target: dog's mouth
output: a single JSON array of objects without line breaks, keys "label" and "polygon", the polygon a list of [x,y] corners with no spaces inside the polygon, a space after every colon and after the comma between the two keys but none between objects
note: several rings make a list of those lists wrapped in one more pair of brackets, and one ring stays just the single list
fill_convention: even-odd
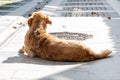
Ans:
[{"label": "dog's mouth", "polygon": [[54,35],[52,36],[57,37],[61,39],[70,40],[80,40],[83,41],[81,40],[92,39],[93,37],[94,36],[90,34],[80,33],[66,32],[54,32],[49,34]]}]

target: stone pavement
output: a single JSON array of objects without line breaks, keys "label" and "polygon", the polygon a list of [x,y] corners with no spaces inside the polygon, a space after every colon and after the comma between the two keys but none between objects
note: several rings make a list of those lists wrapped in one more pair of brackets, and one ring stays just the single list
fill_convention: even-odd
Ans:
[{"label": "stone pavement", "polygon": [[[113,51],[110,57],[104,59],[88,62],[81,63],[79,62],[59,62],[43,60],[38,58],[29,58],[25,55],[21,54],[18,53],[18,51],[21,47],[23,44],[24,40],[24,36],[28,28],[26,24],[23,28],[22,26],[24,25],[19,25],[21,21],[16,22],[19,29],[12,34],[12,36],[3,43],[5,44],[0,45],[0,80],[120,80],[120,61],[119,63],[120,57],[120,31],[119,27],[120,23],[120,17],[109,19],[101,17],[53,17],[49,17],[52,21],[52,25],[48,25],[47,29],[48,33],[55,32],[71,32],[84,33],[91,34],[93,35],[93,39],[88,39],[84,41],[84,42],[96,52],[99,52],[104,49],[109,49]],[[1,35],[1,33],[5,32],[6,31],[4,28],[0,34],[1,37],[1,41],[5,35]],[[11,26],[11,29],[15,30],[16,26],[15,26]],[[57,1],[55,0],[54,0],[49,4],[55,3],[53,1]],[[26,21],[26,18],[20,17],[21,18]],[[19,17],[15,19],[19,19]],[[14,22],[15,18],[13,21]]]},{"label": "stone pavement", "polygon": [[[120,35],[119,23],[120,19],[118,20],[115,19],[109,20],[101,18],[85,18],[87,17],[79,18],[63,18],[51,17],[51,19],[53,22],[53,24],[48,26],[48,32],[55,32],[59,30],[63,31],[72,32],[80,32],[89,34],[93,34],[93,39],[89,39],[85,41],[83,41],[95,51],[98,52],[104,49],[111,49],[113,52],[111,56],[107,58],[99,60],[88,62],[81,63],[79,62],[59,62],[43,60],[38,58],[29,58],[25,55],[21,54],[18,53],[18,51],[21,47],[23,45],[24,37],[25,33],[28,28],[27,26],[19,29],[5,44],[0,47],[0,79],[3,80],[120,80],[120,61],[119,63],[120,57],[120,49],[119,51],[120,45]],[[96,27],[96,24],[100,24],[98,25]],[[67,27],[63,27],[63,25],[65,26]]]}]

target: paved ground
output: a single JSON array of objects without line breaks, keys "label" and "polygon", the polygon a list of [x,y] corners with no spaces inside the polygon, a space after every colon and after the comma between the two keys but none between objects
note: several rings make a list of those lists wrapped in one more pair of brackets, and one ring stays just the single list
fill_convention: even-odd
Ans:
[{"label": "paved ground", "polygon": [[[118,21],[120,21],[120,20],[108,20],[104,20],[100,18],[78,18],[79,20],[79,22],[76,18],[76,24],[74,27],[74,23],[71,22],[75,21],[75,18],[72,19],[72,18],[51,18],[53,22],[53,25],[49,26],[48,31],[49,32],[54,32],[58,29],[60,29],[62,31],[71,31],[81,32],[89,34],[93,34],[93,39],[86,40],[85,43],[90,46],[94,51],[99,52],[99,51],[107,48],[113,50],[111,57],[105,59],[89,62],[82,63],[76,62],[62,62],[48,61],[37,58],[32,58],[34,59],[29,58],[25,55],[21,54],[18,54],[18,51],[21,47],[23,43],[25,33],[27,29],[27,27],[24,27],[20,29],[0,48],[0,79],[3,80],[119,80],[120,78],[120,62],[119,64],[120,56],[120,49],[119,51],[120,46],[119,41],[120,34],[119,29],[118,30],[119,25]],[[65,29],[61,26],[63,25],[67,27]],[[96,26],[95,24],[100,24]],[[78,31],[78,27],[80,28]],[[70,20],[68,21],[67,19],[68,19]],[[66,24],[69,23],[71,24]],[[117,24],[112,24],[115,23]]]},{"label": "paved ground", "polygon": [[[0,45],[0,80],[120,80],[120,61],[119,63],[120,57],[120,31],[119,27],[120,23],[120,18],[113,18],[109,20],[110,19],[99,17],[76,17],[78,18],[72,17],[51,17],[52,23],[53,21],[52,25],[48,25],[47,31],[50,33],[53,32],[76,32],[81,33],[92,34],[93,35],[93,39],[89,39],[84,41],[87,45],[91,47],[95,52],[99,52],[104,49],[109,49],[113,51],[110,57],[104,59],[88,62],[81,63],[79,62],[59,62],[43,60],[38,58],[29,58],[25,55],[21,54],[18,53],[18,51],[21,47],[23,44],[24,40],[24,36],[28,28],[26,24],[23,28],[21,24],[20,27],[22,28],[20,28],[16,31],[14,33],[9,39],[4,42],[4,44]],[[0,40],[6,35],[0,35],[1,36],[2,36]],[[21,19],[25,20],[27,19],[23,18]],[[50,4],[53,3],[52,1]],[[12,27],[11,27],[11,28],[15,29]],[[1,32],[2,33],[6,31]]]}]

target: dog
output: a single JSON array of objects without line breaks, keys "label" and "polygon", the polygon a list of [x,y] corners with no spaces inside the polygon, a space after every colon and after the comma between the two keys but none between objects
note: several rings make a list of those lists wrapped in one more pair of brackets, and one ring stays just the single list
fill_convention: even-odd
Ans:
[{"label": "dog", "polygon": [[43,13],[39,11],[38,12],[34,12],[28,19],[28,23],[29,29],[27,32],[25,36],[24,46],[18,51],[21,53],[27,52],[26,53],[29,55],[27,56],[31,58],[35,57],[39,57],[43,59],[55,61],[73,61],[82,62],[95,60],[104,58],[108,56],[112,51],[111,50],[107,50],[107,49],[102,51],[98,54],[93,51],[88,47],[81,41],[63,40],[56,38],[46,32],[47,24],[52,24],[52,22],[49,18],[48,16]]}]

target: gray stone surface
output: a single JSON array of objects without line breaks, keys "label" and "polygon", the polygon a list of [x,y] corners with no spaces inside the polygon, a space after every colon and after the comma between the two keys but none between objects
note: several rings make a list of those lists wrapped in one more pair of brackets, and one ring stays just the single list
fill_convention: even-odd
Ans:
[{"label": "gray stone surface", "polygon": [[[93,48],[96,52],[105,48],[109,48],[109,49],[113,50],[112,56],[104,59],[88,62],[81,63],[79,62],[59,62],[43,60],[39,58],[28,58],[27,55],[19,54],[18,51],[21,47],[23,44],[24,40],[24,36],[28,28],[27,26],[20,29],[3,45],[0,48],[0,79],[7,80],[119,80],[120,78],[120,61],[119,63],[120,57],[120,49],[119,51],[120,46],[118,38],[119,34],[119,29],[115,27],[117,27],[119,26],[117,22],[118,20],[114,20],[108,21],[110,20],[105,20],[105,23],[109,23],[109,25],[110,29],[106,31],[107,30],[103,31],[107,26],[105,25],[98,19],[95,23],[101,23],[98,25],[102,25],[105,27],[100,28],[100,26],[94,26],[94,22],[90,25],[95,27],[91,29],[91,27],[87,25],[86,26],[82,22],[81,25],[83,25],[84,25],[84,27],[83,29],[83,26],[79,27],[81,29],[77,31],[82,31],[85,29],[84,28],[88,28],[87,29],[84,33],[90,32],[93,33],[93,39],[88,39],[88,42],[86,39],[85,43],[86,43]],[[56,21],[56,18],[51,18],[53,22],[53,25],[49,26],[48,31],[48,32],[52,32],[56,31],[56,26],[57,24],[60,30],[60,24],[57,23],[61,21],[66,21],[66,18],[60,19],[62,18],[58,18]],[[71,20],[67,21],[71,23],[71,27],[70,25],[68,29],[68,27],[67,28],[66,31],[70,31],[69,29],[72,28],[74,30],[73,28],[77,28],[76,27],[72,27],[72,21],[75,19],[69,19]],[[93,18],[92,19],[84,18],[83,19],[79,19],[79,22],[75,22],[78,23],[82,20],[91,22]],[[107,33],[107,31],[109,31],[109,35],[105,34]],[[104,37],[105,35],[105,38],[103,40],[102,38]],[[114,25],[114,23],[117,23],[117,24]],[[67,25],[67,23],[63,23],[66,24]],[[88,23],[87,23],[85,24],[90,24]],[[104,32],[104,36],[103,35]]]},{"label": "gray stone surface", "polygon": [[[48,25],[47,29],[48,33],[55,32],[70,32],[92,34],[93,38],[92,39],[88,39],[84,41],[85,44],[90,47],[96,52],[98,52],[104,49],[109,49],[113,51],[110,57],[104,59],[88,62],[82,62],[84,63],[76,62],[63,62],[49,61],[38,58],[28,58],[26,54],[19,54],[18,51],[22,46],[24,42],[24,36],[27,30],[28,30],[28,26],[26,24],[23,28],[23,25],[19,26],[20,28],[16,30],[18,31],[12,31],[14,30],[13,25],[14,25],[19,22],[21,21],[17,20],[16,22],[16,19],[21,18],[26,21],[26,18],[21,17],[19,16],[11,18],[6,17],[4,20],[3,16],[0,16],[0,25],[4,26],[10,30],[5,30],[5,28],[0,27],[1,32],[0,33],[1,38],[0,41],[4,38],[5,34],[3,36],[3,32],[7,34],[9,32],[8,31],[13,33],[5,42],[4,40],[4,44],[0,45],[0,80],[120,80],[120,30],[120,26],[119,28],[120,22],[120,17],[114,18],[109,19],[100,17],[65,17],[49,17],[52,21],[52,25]],[[51,8],[56,8],[62,0],[52,0],[48,5],[47,4],[43,10],[43,11],[47,12],[51,11],[51,15],[55,11]],[[12,25],[11,23],[12,27],[8,27],[9,23],[10,23],[14,22],[16,23]],[[4,21],[7,21],[8,24],[4,24]],[[114,7],[113,3],[111,5]],[[31,9],[30,12],[32,12]],[[30,11],[26,12],[29,13],[29,12]],[[49,6],[52,5],[54,6]]]}]

